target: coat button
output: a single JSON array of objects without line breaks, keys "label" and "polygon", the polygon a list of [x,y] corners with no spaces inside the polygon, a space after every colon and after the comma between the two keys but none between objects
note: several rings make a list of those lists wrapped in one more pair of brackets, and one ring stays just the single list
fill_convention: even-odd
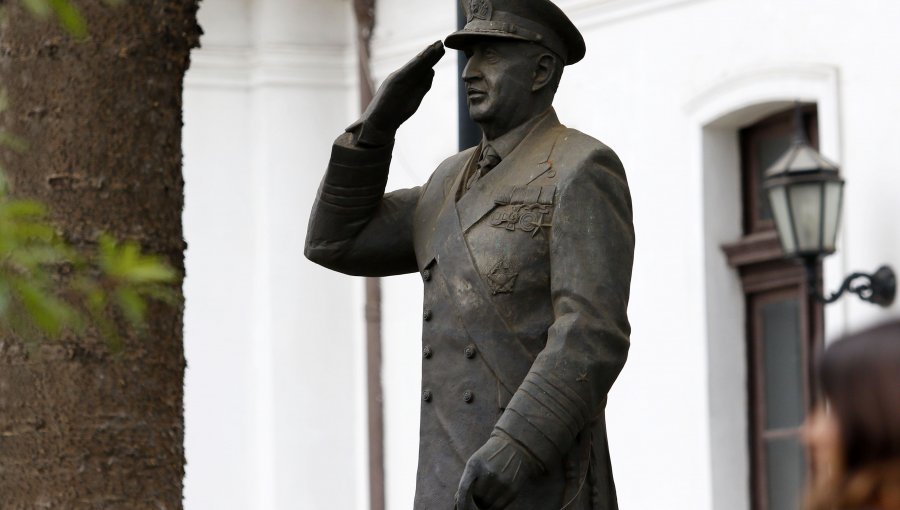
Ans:
[{"label": "coat button", "polygon": [[471,391],[467,390],[466,390],[463,395],[463,399],[465,403],[470,403],[474,400],[474,395]]},{"label": "coat button", "polygon": [[428,359],[432,357],[433,352],[431,347],[426,345],[424,347],[422,352],[425,359]]},{"label": "coat button", "polygon": [[429,321],[432,317],[432,313],[431,309],[426,308],[423,312],[423,318],[425,321]]},{"label": "coat button", "polygon": [[432,399],[432,392],[429,390],[424,390],[422,394],[422,398],[424,402],[430,402]]},{"label": "coat button", "polygon": [[421,274],[424,281],[427,282],[431,280],[432,275],[430,270],[428,269],[424,269]]},{"label": "coat button", "polygon": [[474,357],[476,352],[476,348],[474,344],[469,344],[469,345],[465,347],[464,353],[466,357],[470,359]]}]

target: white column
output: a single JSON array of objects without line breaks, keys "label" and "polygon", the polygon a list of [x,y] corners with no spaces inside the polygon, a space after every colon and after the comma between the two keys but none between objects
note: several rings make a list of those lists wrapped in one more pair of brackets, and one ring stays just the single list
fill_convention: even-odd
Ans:
[{"label": "white column", "polygon": [[253,174],[249,146],[251,136],[247,68],[249,32],[243,0],[204,2],[198,17],[206,32],[202,39],[203,48],[192,53],[192,65],[185,79],[183,144],[185,189],[184,234],[189,246],[186,253],[184,344],[188,364],[185,383],[185,445],[186,453],[185,504],[188,509],[218,508],[225,509],[252,508],[255,500],[251,467],[255,457],[250,441],[254,425],[254,375],[251,365],[241,360],[251,359],[254,347],[252,312],[254,300],[254,261],[258,253],[253,239],[257,216],[249,195]]},{"label": "white column", "polygon": [[309,211],[329,156],[332,139],[356,116],[355,55],[349,3],[324,0],[219,0],[203,4],[199,15],[206,34],[194,55],[185,93],[185,151],[187,264],[185,338],[189,367],[186,383],[187,457],[186,504],[189,509],[272,509],[367,508],[363,312],[361,282],[312,265],[302,256]]}]

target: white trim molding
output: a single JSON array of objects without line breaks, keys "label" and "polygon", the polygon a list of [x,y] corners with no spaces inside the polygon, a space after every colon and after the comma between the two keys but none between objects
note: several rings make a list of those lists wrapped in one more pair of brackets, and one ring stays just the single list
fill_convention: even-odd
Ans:
[{"label": "white trim molding", "polygon": [[599,26],[628,20],[657,13],[661,11],[683,6],[689,4],[704,2],[713,0],[576,0],[563,1],[557,1],[563,10],[581,30],[595,28]]},{"label": "white trim molding", "polygon": [[[707,0],[556,0],[559,6],[580,30],[587,31],[602,25],[619,22],[690,4],[712,1]],[[435,19],[426,20],[424,25],[417,25],[414,31],[405,31],[401,34],[395,30],[376,25],[373,41],[373,58],[378,63],[386,62],[395,66],[409,59],[437,38],[442,40],[455,30],[456,17],[448,16],[443,23]]]},{"label": "white trim molding", "polygon": [[261,86],[276,86],[314,88],[352,87],[355,83],[355,50],[349,46],[330,46],[288,45],[284,44],[255,47],[233,47],[221,46],[205,47],[191,54],[192,63],[185,80],[186,86],[212,88],[253,88]]},{"label": "white trim molding", "polygon": [[816,103],[818,108],[820,153],[840,164],[841,158],[839,71],[837,67],[824,64],[787,64],[782,66],[755,69],[729,76],[710,85],[685,104],[685,111],[697,126],[735,127],[751,123],[795,101]]}]

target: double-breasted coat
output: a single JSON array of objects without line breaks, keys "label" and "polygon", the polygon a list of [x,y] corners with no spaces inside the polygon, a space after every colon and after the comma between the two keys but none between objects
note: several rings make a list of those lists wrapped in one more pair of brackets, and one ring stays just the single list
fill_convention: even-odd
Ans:
[{"label": "double-breasted coat", "polygon": [[630,330],[626,314],[633,257],[634,238],[630,195],[622,165],[611,149],[587,135],[561,125],[552,109],[497,166],[464,191],[464,175],[477,163],[481,145],[445,159],[424,186],[384,193],[392,147],[364,148],[354,146],[348,133],[337,140],[313,209],[306,244],[306,257],[324,266],[352,275],[380,276],[419,271],[424,285],[422,387],[419,458],[415,510],[451,510],[459,481],[468,458],[487,441],[495,428],[522,446],[541,464],[542,472],[526,486],[509,508],[513,510],[617,509],[606,436],[604,412],[607,394],[626,360]]}]

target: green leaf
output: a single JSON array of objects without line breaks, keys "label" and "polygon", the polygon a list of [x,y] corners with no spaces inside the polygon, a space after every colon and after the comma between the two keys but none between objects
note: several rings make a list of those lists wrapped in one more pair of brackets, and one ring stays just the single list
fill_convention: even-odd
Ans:
[{"label": "green leaf", "polygon": [[90,308],[98,311],[103,309],[106,305],[106,297],[104,293],[98,288],[94,288],[88,293],[87,298],[87,303]]},{"label": "green leaf", "polygon": [[[28,144],[23,139],[4,131],[0,131],[0,145],[3,145],[11,149],[16,152],[21,153],[25,151],[28,147]],[[0,103],[0,111],[4,111],[4,106]]]},{"label": "green leaf", "polygon": [[55,247],[43,245],[45,246],[29,246],[14,250],[9,253],[10,260],[30,267],[52,264],[58,264],[66,262],[68,258],[66,251]]},{"label": "green leaf", "polygon": [[86,38],[88,34],[86,22],[78,9],[68,0],[47,0],[55,13],[60,24],[73,36],[78,39],[82,39]]},{"label": "green leaf", "polygon": [[104,234],[100,239],[100,258],[99,263],[103,271],[108,275],[121,281],[138,284],[147,283],[165,283],[175,281],[176,277],[175,271],[155,255],[141,255],[139,244],[132,242],[127,242],[120,245],[108,235]]},{"label": "green leaf", "polygon": [[139,291],[142,297],[150,298],[173,306],[178,306],[181,302],[180,295],[171,288],[166,286],[158,285],[142,285]]},{"label": "green leaf", "polygon": [[9,226],[12,235],[21,242],[19,244],[25,244],[29,242],[40,242],[46,244],[50,244],[56,236],[55,230],[47,224],[35,223],[22,223]]},{"label": "green leaf", "polygon": [[36,201],[26,200],[15,200],[0,204],[0,214],[14,218],[44,218],[47,214],[47,208],[41,203]]},{"label": "green leaf", "polygon": [[47,208],[39,202],[23,200],[10,200],[3,195],[3,176],[0,172],[0,325],[6,324],[37,342],[46,337],[57,337],[64,331],[81,332],[91,324],[106,340],[111,350],[118,351],[124,346],[116,317],[123,318],[134,327],[143,330],[149,301],[153,300],[177,306],[182,303],[181,296],[170,287],[169,283],[178,280],[178,273],[159,256],[142,254],[139,244],[131,241],[121,243],[107,234],[101,235],[94,257],[86,258],[59,237],[47,219]]},{"label": "green leaf", "polygon": [[137,284],[146,283],[155,283],[159,282],[164,283],[173,282],[176,277],[175,271],[169,267],[155,260],[147,260],[145,259],[137,262],[130,267],[125,268],[121,276],[126,281]]},{"label": "green leaf", "polygon": [[114,353],[120,352],[123,346],[121,338],[111,321],[104,315],[103,311],[98,310],[96,311],[91,311],[91,317],[95,326],[111,351]]},{"label": "green leaf", "polygon": [[49,335],[56,337],[65,325],[71,320],[73,313],[70,307],[60,300],[34,285],[24,279],[16,278],[11,282],[13,290],[24,306],[35,325]]},{"label": "green leaf", "polygon": [[50,5],[47,0],[22,0],[23,5],[28,9],[35,15],[41,17],[47,17],[51,13],[51,9]]},{"label": "green leaf", "polygon": [[72,282],[72,288],[83,297],[83,301],[89,313],[92,317],[102,314],[107,302],[107,294],[105,293],[97,280],[84,275],[76,275]]},{"label": "green leaf", "polygon": [[135,326],[142,324],[144,319],[144,315],[146,310],[146,304],[135,289],[125,287],[117,290],[116,297],[117,304],[120,309],[128,320]]},{"label": "green leaf", "polygon": [[98,244],[100,253],[99,253],[102,258],[106,258],[111,256],[115,252],[117,244],[116,240],[111,236],[105,233],[104,233],[99,236]]}]

